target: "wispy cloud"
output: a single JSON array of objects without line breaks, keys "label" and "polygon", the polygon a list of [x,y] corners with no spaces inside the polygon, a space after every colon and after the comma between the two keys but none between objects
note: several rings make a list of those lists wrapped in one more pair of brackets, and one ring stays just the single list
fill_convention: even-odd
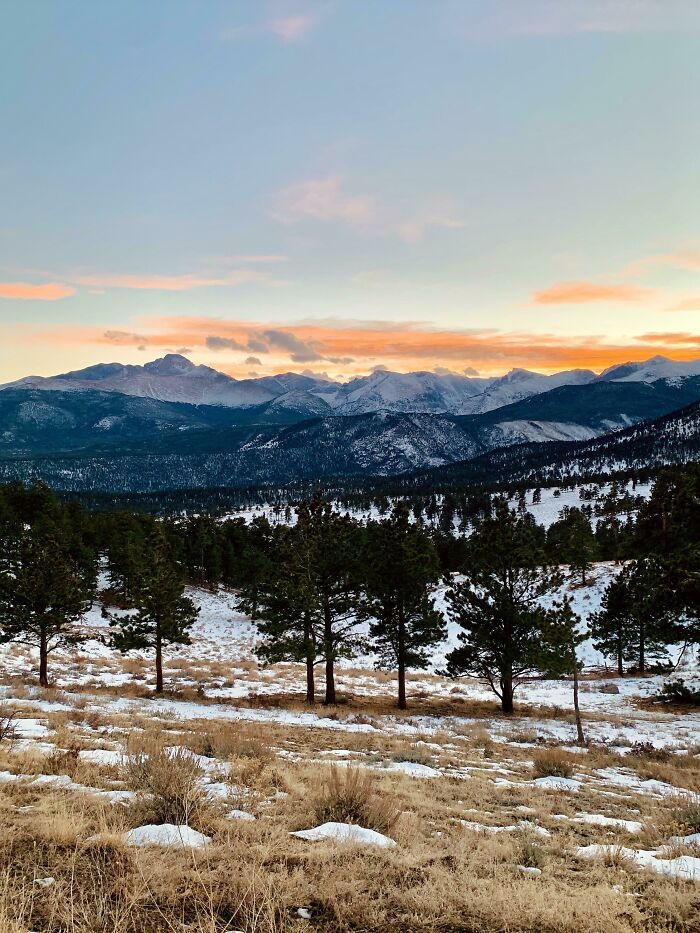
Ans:
[{"label": "wispy cloud", "polygon": [[627,302],[642,301],[648,298],[653,294],[652,290],[626,284],[603,284],[584,281],[561,282],[537,292],[532,296],[531,303],[539,305],[554,305]]},{"label": "wispy cloud", "polygon": [[654,267],[665,267],[694,272],[700,271],[700,247],[686,247],[650,255],[627,265],[627,274],[639,275]]},{"label": "wispy cloud", "polygon": [[288,224],[310,219],[320,221],[329,221],[336,220],[355,225],[367,224],[375,215],[375,203],[369,195],[352,193],[345,190],[340,176],[332,175],[324,178],[313,178],[291,184],[280,190],[274,200],[273,215],[279,221]]},{"label": "wispy cloud", "polygon": [[171,275],[99,274],[79,275],[71,278],[72,282],[85,286],[140,290],[155,290],[179,292],[201,288],[221,286],[234,286],[263,281],[267,278],[265,273],[256,270],[242,269],[225,275],[209,277],[191,274]]},{"label": "wispy cloud", "polygon": [[619,34],[653,32],[694,31],[700,29],[700,7],[691,0],[526,0],[493,0],[485,3],[480,0],[461,0],[450,23],[451,30],[470,40],[496,41],[517,38],[541,38],[583,34]]},{"label": "wispy cloud", "polygon": [[268,23],[268,28],[271,33],[276,36],[285,44],[291,44],[300,42],[310,33],[315,25],[315,20],[313,16],[306,14],[298,14],[296,15],[272,19]]},{"label": "wispy cloud", "polygon": [[464,222],[456,216],[450,205],[443,201],[437,201],[421,210],[413,217],[403,222],[398,225],[398,234],[408,243],[418,242],[428,230],[433,229],[453,230],[464,228]]},{"label": "wispy cloud", "polygon": [[668,310],[673,311],[700,311],[700,295],[687,298],[680,301],[676,304],[670,307]]},{"label": "wispy cloud", "polygon": [[42,284],[35,284],[23,282],[0,282],[0,298],[19,300],[54,301],[75,295],[76,288],[62,283],[53,282]]},{"label": "wispy cloud", "polygon": [[322,7],[312,8],[306,3],[301,3],[295,8],[286,5],[283,11],[278,4],[268,3],[267,14],[261,19],[240,25],[221,29],[220,38],[224,41],[238,41],[268,37],[276,40],[283,45],[295,45],[307,39],[317,26],[321,17]]},{"label": "wispy cloud", "polygon": [[[625,342],[610,342],[602,335],[565,336],[524,331],[510,332],[491,329],[440,329],[425,323],[350,321],[301,322],[285,325],[201,317],[167,317],[139,322],[138,331],[106,331],[91,327],[51,329],[33,338],[72,345],[81,344],[147,348],[156,353],[171,347],[188,346],[198,355],[223,351],[227,370],[236,376],[246,372],[249,365],[261,366],[268,373],[278,372],[290,365],[325,361],[346,376],[368,371],[378,366],[404,371],[442,368],[491,374],[518,367],[547,371],[584,367],[598,370],[631,359],[663,354],[679,359],[691,359],[698,355],[698,337],[686,333],[645,334]],[[246,362],[250,353],[256,356],[258,363]],[[231,354],[240,354],[240,359],[231,359]]]}]

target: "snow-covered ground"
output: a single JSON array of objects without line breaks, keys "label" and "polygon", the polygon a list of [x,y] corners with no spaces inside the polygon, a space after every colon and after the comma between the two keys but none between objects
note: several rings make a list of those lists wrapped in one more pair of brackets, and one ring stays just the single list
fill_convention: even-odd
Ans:
[{"label": "snow-covered ground", "polygon": [[[594,512],[591,519],[594,528],[600,518],[595,512],[596,506],[600,505],[611,490],[613,484],[603,483],[599,487],[588,484],[571,488],[542,487],[540,502],[533,503],[534,489],[525,490],[525,507],[538,523],[547,528],[560,518],[564,509],[591,506]],[[268,503],[232,511],[220,517],[220,521],[231,519],[242,519],[248,524],[256,518],[265,517],[272,524],[296,524],[296,512],[294,506],[277,505]],[[379,520],[387,517],[389,512],[382,513],[375,505],[367,509],[349,508],[335,502],[335,509],[360,521]],[[640,497],[646,500],[650,495],[654,483],[629,483],[616,483],[618,496]],[[509,506],[514,509],[518,508],[519,497],[512,497],[509,501]],[[456,516],[453,523],[453,534],[460,534],[459,521]],[[442,506],[443,496],[436,496],[437,506]],[[389,507],[397,500],[388,499]],[[628,517],[625,512],[620,515],[623,520]],[[586,494],[585,498],[580,494],[583,489]]]},{"label": "snow-covered ground", "polygon": [[[234,608],[235,594],[221,590],[214,593],[192,588],[190,594],[201,610],[191,634],[191,645],[167,649],[165,671],[167,685],[180,699],[161,698],[148,701],[151,714],[173,716],[179,719],[225,718],[358,731],[371,729],[410,734],[458,731],[475,725],[467,710],[469,702],[495,703],[495,697],[483,683],[470,679],[453,680],[441,675],[447,652],[458,643],[459,627],[449,619],[447,640],[435,650],[429,670],[408,674],[409,699],[449,701],[452,707],[446,716],[374,717],[372,727],[349,715],[330,719],[324,714],[283,708],[303,693],[303,667],[295,664],[259,665],[255,655],[256,629],[249,619]],[[588,641],[579,650],[587,669],[582,680],[580,702],[592,738],[624,749],[639,741],[686,751],[700,744],[700,713],[679,714],[638,708],[640,700],[657,694],[665,678],[657,676],[617,678],[603,667],[604,660]],[[86,619],[86,633],[92,637],[77,649],[52,653],[50,672],[56,687],[75,700],[81,695],[90,708],[136,713],[154,687],[153,660],[144,652],[123,656],[108,647],[108,625],[96,604]],[[518,689],[515,701],[523,708],[537,708],[537,713],[518,720],[501,719],[497,715],[487,727],[495,741],[532,741],[532,736],[570,743],[575,735],[569,715],[572,700],[569,680],[525,679]],[[355,705],[395,694],[394,674],[375,670],[373,656],[337,664],[337,686],[343,698],[354,698]],[[568,581],[564,587],[584,625],[588,616],[598,608],[604,588],[620,568],[603,562],[595,566],[586,587]],[[36,668],[36,653],[24,646],[12,645],[0,648],[0,667],[5,676],[5,693],[10,696],[18,679],[25,680]],[[28,707],[38,710],[63,709],[62,701],[51,701],[29,694]],[[678,672],[690,677],[697,674],[697,657],[687,651]],[[435,604],[445,612],[445,585],[435,593]],[[319,668],[319,690],[323,686]]]}]

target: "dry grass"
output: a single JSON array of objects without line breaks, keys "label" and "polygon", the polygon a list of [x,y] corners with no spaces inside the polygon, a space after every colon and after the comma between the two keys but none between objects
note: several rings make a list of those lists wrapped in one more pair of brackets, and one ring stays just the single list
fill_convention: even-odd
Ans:
[{"label": "dry grass", "polygon": [[550,776],[566,778],[570,778],[574,772],[575,760],[573,756],[554,748],[550,748],[540,752],[535,756],[533,770],[536,777],[543,777]]},{"label": "dry grass", "polygon": [[[214,844],[202,853],[125,849],[119,833],[134,823],[135,812],[47,790],[39,792],[16,785],[0,785],[0,807],[4,829],[0,842],[0,930],[51,933],[231,933],[237,929],[249,933],[355,933],[359,931],[436,933],[695,933],[700,894],[694,886],[635,871],[623,858],[583,864],[572,856],[577,844],[601,839],[598,828],[553,821],[552,814],[601,805],[601,797],[582,792],[575,800],[538,791],[527,784],[501,789],[478,771],[469,779],[415,780],[405,775],[365,769],[346,769],[274,760],[268,750],[286,737],[283,726],[258,727],[256,737],[268,754],[231,757],[242,769],[236,777],[267,783],[274,772],[282,774],[289,796],[276,798],[271,790],[254,823],[231,823],[209,813],[206,829]],[[197,771],[187,753],[163,753],[169,736],[150,727],[143,734],[132,731],[129,748],[138,755],[129,785],[183,808],[190,819],[190,792]],[[362,849],[325,843],[309,844],[290,837],[287,832],[330,819],[348,820],[391,834],[398,844],[393,850]],[[468,817],[497,825],[514,822],[522,804],[536,811],[527,817],[558,832],[549,840],[527,834],[469,835],[453,820],[476,808],[485,815]],[[299,756],[317,757],[320,742],[338,741],[319,730],[297,730],[292,737]],[[495,745],[500,762],[529,776],[523,752]],[[189,745],[219,737],[219,727],[208,725],[177,737]],[[368,751],[383,761],[397,750],[394,742],[372,735]],[[640,799],[633,802],[659,818],[672,812],[673,802]],[[482,735],[462,745],[461,760],[481,762]],[[517,864],[541,868],[538,879],[518,874]],[[347,736],[348,740],[367,750],[368,736]],[[42,889],[34,879],[55,877],[55,884]],[[312,913],[310,922],[296,915],[302,905]]]},{"label": "dry grass", "polygon": [[390,833],[394,828],[401,814],[392,799],[379,791],[376,777],[371,771],[354,768],[341,769],[332,765],[327,774],[319,779],[312,801],[312,807],[314,818],[319,824],[331,821],[351,823],[383,833]]},{"label": "dry grass", "polygon": [[142,751],[128,758],[125,763],[126,779],[129,789],[136,791],[140,796],[134,807],[133,819],[137,823],[169,823],[196,827],[206,821],[210,809],[199,780],[202,771],[192,753],[185,749]]}]

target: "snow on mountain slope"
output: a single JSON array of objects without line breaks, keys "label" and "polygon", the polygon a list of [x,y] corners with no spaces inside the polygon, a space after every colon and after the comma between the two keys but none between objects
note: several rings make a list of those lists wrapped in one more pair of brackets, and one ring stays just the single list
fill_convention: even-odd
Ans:
[{"label": "snow on mountain slope", "polygon": [[330,403],[338,414],[346,415],[361,414],[381,410],[400,412],[424,412],[443,413],[457,410],[464,400],[480,393],[492,380],[448,374],[438,374],[430,372],[403,373],[376,371],[370,375],[354,379],[338,388]]},{"label": "snow on mountain slope", "polygon": [[491,433],[494,443],[500,434],[500,443],[496,446],[504,446],[512,444],[528,442],[565,441],[587,440],[597,436],[600,432],[593,428],[580,425],[574,423],[518,420],[520,421],[502,421],[492,429]]},{"label": "snow on mountain slope", "polygon": [[467,399],[460,407],[458,414],[476,414],[491,411],[565,385],[585,385],[595,380],[595,374],[587,370],[573,370],[550,375],[545,375],[521,369],[514,369],[504,376],[494,380],[479,394]]},{"label": "snow on mountain slope", "polygon": [[288,399],[280,401],[280,408],[295,411],[303,418],[326,413],[326,406],[337,415],[355,415],[384,410],[395,412],[469,415],[486,413],[565,386],[581,386],[603,382],[632,382],[649,384],[659,380],[675,385],[700,374],[700,360],[682,364],[658,357],[642,362],[613,367],[598,376],[587,370],[573,370],[547,375],[516,368],[499,378],[470,377],[453,373],[418,372],[402,373],[379,370],[344,383],[334,382],[323,376],[291,373],[237,380],[208,366],[194,364],[180,354],[169,354],[142,366],[108,363],[50,377],[27,377],[0,387],[75,392],[94,390],[174,402],[242,408],[261,406],[292,393]]},{"label": "snow on mountain slope", "polygon": [[37,377],[22,384],[46,391],[78,391],[93,390],[117,393],[169,402],[182,402],[190,404],[221,405],[229,407],[247,407],[265,403],[285,391],[281,385],[275,390],[256,380],[238,380],[204,365],[197,366],[179,354],[169,354],[164,357],[141,366],[114,364],[102,364],[83,370],[46,378]]},{"label": "snow on mountain slope", "polygon": [[685,362],[676,362],[662,356],[657,356],[643,362],[630,362],[609,368],[602,373],[599,378],[604,381],[653,382],[660,379],[668,380],[673,382],[689,377],[700,375],[700,360]]}]

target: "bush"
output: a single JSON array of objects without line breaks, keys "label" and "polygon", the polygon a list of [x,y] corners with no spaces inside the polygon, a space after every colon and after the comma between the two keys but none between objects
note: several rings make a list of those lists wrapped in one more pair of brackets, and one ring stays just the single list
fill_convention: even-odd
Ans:
[{"label": "bush", "polygon": [[201,770],[190,750],[177,748],[169,751],[162,749],[151,752],[141,752],[128,759],[126,767],[128,787],[143,795],[141,803],[145,810],[144,817],[155,823],[187,824],[192,820],[197,820],[206,805],[206,798],[199,781]]},{"label": "bush", "polygon": [[696,802],[689,803],[675,810],[673,814],[673,823],[681,830],[683,835],[688,835],[696,833],[700,833],[700,799]]},{"label": "bush", "polygon": [[564,753],[556,749],[548,749],[535,756],[533,769],[536,777],[544,777],[551,776],[565,778],[570,778],[573,773],[573,766],[570,758]]},{"label": "bush", "polygon": [[655,747],[651,742],[636,742],[630,748],[628,755],[645,760],[665,763],[671,759],[671,754],[666,750]]},{"label": "bush", "polygon": [[383,833],[387,833],[395,826],[400,814],[389,798],[383,797],[377,792],[376,779],[371,772],[355,768],[340,769],[334,766],[326,777],[322,779],[313,800],[314,815],[319,823],[330,822],[340,822],[351,823]]},{"label": "bush", "polygon": [[197,750],[207,757],[217,758],[226,760],[231,758],[252,759],[265,762],[273,760],[274,756],[270,749],[259,737],[255,730],[248,726],[241,724],[236,724],[211,728],[205,733]]},{"label": "bush", "polygon": [[11,744],[16,739],[16,729],[14,721],[16,714],[15,712],[7,712],[4,708],[0,708],[0,742],[5,741]]},{"label": "bush", "polygon": [[683,679],[679,679],[664,683],[660,693],[657,698],[662,702],[673,703],[677,703],[685,705],[700,706],[700,689],[688,686]]},{"label": "bush", "polygon": [[542,870],[546,860],[545,850],[538,843],[527,837],[522,840],[518,857],[520,865],[530,868],[535,868]]}]

